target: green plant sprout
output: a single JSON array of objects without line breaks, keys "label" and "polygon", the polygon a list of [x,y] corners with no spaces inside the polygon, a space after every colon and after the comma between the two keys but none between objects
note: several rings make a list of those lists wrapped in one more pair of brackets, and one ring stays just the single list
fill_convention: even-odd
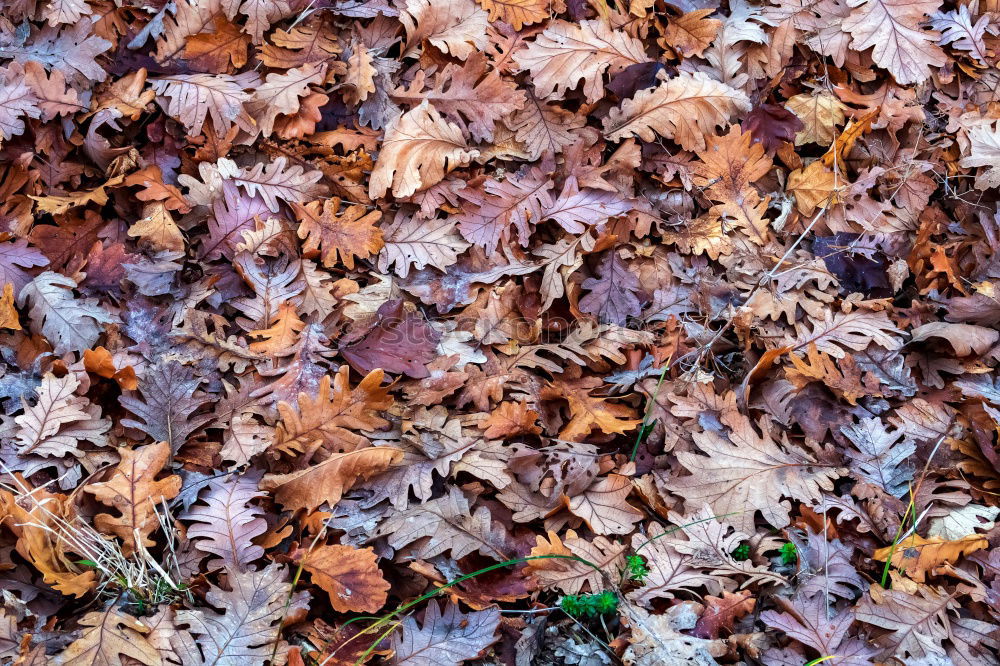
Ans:
[{"label": "green plant sprout", "polygon": [[731,553],[732,557],[737,561],[745,561],[749,559],[750,555],[750,547],[749,543],[745,542],[735,548]]},{"label": "green plant sprout", "polygon": [[626,555],[626,572],[629,579],[642,583],[650,571],[643,556],[636,554]]},{"label": "green plant sprout", "polygon": [[797,549],[794,543],[790,542],[786,542],[780,549],[780,556],[782,564],[787,565],[791,565],[796,563],[798,559]]},{"label": "green plant sprout", "polygon": [[610,589],[596,594],[574,595],[567,595],[561,598],[559,602],[560,608],[569,615],[577,619],[591,619],[614,613],[617,609],[618,598]]}]

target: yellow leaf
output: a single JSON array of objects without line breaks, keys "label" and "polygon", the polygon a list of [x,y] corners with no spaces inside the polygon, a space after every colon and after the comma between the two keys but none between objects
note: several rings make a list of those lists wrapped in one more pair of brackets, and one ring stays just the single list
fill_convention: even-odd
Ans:
[{"label": "yellow leaf", "polygon": [[840,189],[845,185],[843,178],[838,181],[833,171],[826,167],[820,160],[816,160],[804,168],[795,170],[788,175],[786,190],[794,194],[797,208],[804,215],[812,215],[818,206],[824,208],[841,201],[839,194]]},{"label": "yellow leaf", "polygon": [[256,353],[269,354],[274,356],[287,355],[298,339],[298,334],[305,328],[305,323],[298,316],[294,305],[286,302],[279,306],[278,318],[275,324],[269,328],[252,331],[249,336],[263,339],[249,344],[249,349]]},{"label": "yellow leaf", "polygon": [[516,30],[520,31],[524,25],[537,23],[549,18],[551,10],[549,5],[554,4],[549,0],[477,0],[481,7],[488,12],[490,21],[501,20],[509,24]]},{"label": "yellow leaf", "polygon": [[794,113],[804,124],[804,128],[797,133],[795,142],[797,146],[809,143],[816,143],[822,146],[828,146],[834,141],[838,126],[846,121],[845,111],[848,107],[837,98],[828,92],[823,91],[816,94],[805,93],[792,96],[786,103],[786,107]]},{"label": "yellow leaf", "polygon": [[0,328],[4,328],[14,330],[21,330],[18,313],[14,305],[14,289],[13,284],[8,283],[4,285],[2,296],[0,299]]},{"label": "yellow leaf", "polygon": [[164,203],[156,202],[146,206],[144,210],[144,217],[132,225],[127,232],[129,237],[138,238],[156,250],[163,250],[182,251],[184,247],[184,238]]},{"label": "yellow leaf", "polygon": [[939,536],[928,539],[914,534],[899,543],[876,550],[873,558],[884,563],[891,555],[891,563],[894,567],[904,570],[909,577],[918,582],[924,582],[927,573],[936,567],[957,561],[960,557],[988,547],[990,542],[983,536],[978,534],[971,534],[957,540],[948,541]]}]

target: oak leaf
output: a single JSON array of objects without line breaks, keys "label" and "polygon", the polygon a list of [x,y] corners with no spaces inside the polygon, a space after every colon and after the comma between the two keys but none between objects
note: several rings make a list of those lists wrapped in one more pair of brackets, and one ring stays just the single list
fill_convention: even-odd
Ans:
[{"label": "oak leaf", "polygon": [[140,620],[114,607],[111,607],[104,611],[92,611],[80,618],[79,622],[84,628],[79,637],[54,658],[51,663],[60,665],[105,664],[109,666],[122,666],[128,663],[137,662],[146,666],[160,666],[164,663],[158,650],[150,641],[150,628]]},{"label": "oak leaf", "polygon": [[400,462],[403,454],[397,449],[388,447],[368,447],[355,449],[344,453],[334,453],[321,462],[301,470],[285,474],[268,474],[262,479],[261,488],[274,493],[275,500],[283,506],[292,510],[306,509],[311,511],[325,503],[332,506],[338,502],[345,492],[361,480],[369,478]]},{"label": "oak leaf", "polygon": [[743,230],[754,244],[764,245],[769,237],[769,221],[762,217],[769,201],[768,196],[762,199],[752,184],[768,173],[772,166],[772,160],[765,155],[762,144],[752,142],[751,133],[744,133],[737,124],[723,137],[710,136],[706,149],[696,152],[702,163],[696,166],[695,184],[706,188],[706,193],[716,204],[708,211],[710,216],[724,217]]},{"label": "oak leaf", "polygon": [[500,119],[522,108],[525,102],[525,94],[490,68],[484,55],[477,53],[470,56],[463,66],[447,65],[429,81],[421,69],[407,87],[401,86],[389,94],[395,102],[415,107],[425,99],[447,119],[455,123],[461,128],[467,128],[475,141],[494,140],[494,125]]},{"label": "oak leaf", "polygon": [[575,24],[560,20],[549,21],[545,30],[523,50],[515,53],[514,58],[522,71],[530,71],[534,88],[542,99],[560,99],[584,80],[583,92],[588,103],[593,103],[604,95],[602,79],[605,72],[615,73],[633,64],[648,62],[640,41],[623,31],[613,29],[601,20],[588,20]]},{"label": "oak leaf", "polygon": [[488,255],[492,255],[499,245],[505,245],[511,240],[512,230],[516,230],[521,246],[527,246],[532,232],[532,226],[540,223],[546,211],[553,203],[551,194],[552,180],[536,168],[522,174],[513,174],[500,181],[490,178],[480,187],[465,187],[458,195],[474,207],[464,206],[461,214],[457,216],[459,231],[466,240],[484,248]]},{"label": "oak leaf", "polygon": [[47,265],[50,261],[46,256],[31,246],[23,239],[17,239],[10,243],[0,243],[0,279],[6,284],[12,284],[14,295],[19,296],[23,287],[33,279],[26,269]]},{"label": "oak leaf", "polygon": [[419,314],[407,309],[402,299],[394,299],[384,303],[368,321],[361,322],[341,339],[339,351],[349,364],[360,372],[369,373],[380,368],[390,373],[401,373],[418,380],[430,375],[426,365],[434,360],[441,333],[428,324]]},{"label": "oak leaf", "polygon": [[404,55],[416,54],[423,41],[427,41],[440,50],[462,60],[467,59],[474,51],[483,49],[487,43],[487,14],[471,0],[456,0],[445,6],[426,0],[406,0],[400,18],[407,35]]},{"label": "oak leaf", "polygon": [[365,505],[373,505],[387,498],[396,509],[405,509],[410,505],[410,490],[421,502],[430,499],[433,493],[435,475],[446,478],[450,476],[453,467],[471,453],[477,442],[475,437],[464,435],[460,419],[449,418],[448,410],[439,405],[429,409],[419,408],[406,425],[406,430],[398,444],[404,455],[400,464],[373,478],[367,484],[372,490],[371,496],[365,501]]},{"label": "oak leaf", "polygon": [[581,287],[590,292],[579,300],[580,311],[595,315],[601,323],[608,323],[624,326],[629,317],[636,317],[641,313],[640,288],[640,281],[628,268],[626,263],[614,248],[605,256],[598,270],[599,277],[591,277],[583,281]]},{"label": "oak leaf", "polygon": [[847,635],[855,614],[846,610],[837,612],[827,606],[826,595],[818,594],[810,598],[799,595],[790,600],[782,599],[779,603],[784,612],[769,610],[761,613],[761,619],[769,626],[780,630],[795,640],[825,654],[837,654],[847,663],[871,663],[871,658],[878,652],[862,641]]},{"label": "oak leaf", "polygon": [[973,353],[980,355],[985,354],[1000,338],[1000,332],[989,328],[967,324],[944,322],[930,322],[913,329],[911,335],[913,341],[922,341],[931,338],[940,338],[948,341],[958,356],[967,356]]},{"label": "oak leaf", "polygon": [[383,577],[377,565],[377,559],[373,549],[338,545],[319,545],[300,556],[293,554],[305,570],[310,573],[312,581],[328,593],[333,608],[339,612],[377,612],[385,603],[391,586]]},{"label": "oak leaf", "polygon": [[711,8],[690,11],[677,18],[670,17],[662,38],[662,43],[674,49],[685,57],[697,56],[701,57],[704,51],[713,41],[722,26],[723,22],[717,19],[706,18],[715,11]]},{"label": "oak leaf", "polygon": [[914,465],[907,460],[916,452],[916,444],[899,430],[891,431],[876,417],[862,419],[856,424],[849,424],[841,427],[841,432],[851,441],[861,454],[860,456],[851,456],[851,467],[857,476],[880,487],[892,496],[900,497],[907,492],[914,473]]},{"label": "oak leaf", "polygon": [[753,533],[754,512],[758,510],[771,525],[779,528],[789,525],[790,504],[780,500],[784,496],[807,502],[819,502],[822,490],[831,490],[834,482],[845,470],[817,462],[813,456],[783,439],[780,443],[771,437],[766,422],[762,422],[760,434],[748,418],[738,413],[725,413],[720,419],[730,430],[725,434],[711,430],[692,434],[694,442],[707,456],[682,451],[676,455],[683,466],[692,472],[691,476],[673,478],[665,482],[667,488],[683,497],[687,506],[697,506],[707,502],[715,513],[744,533]]},{"label": "oak leaf", "polygon": [[122,395],[119,399],[120,404],[141,420],[123,419],[122,424],[146,433],[156,441],[165,442],[169,445],[171,452],[176,453],[186,442],[189,436],[211,419],[211,414],[195,415],[196,410],[209,401],[209,397],[197,390],[203,379],[195,377],[193,371],[173,360],[156,364],[145,372],[139,391],[142,397]]},{"label": "oak leaf", "polygon": [[208,481],[200,498],[202,504],[197,504],[180,517],[195,522],[188,528],[187,536],[199,551],[215,556],[209,563],[209,567],[225,566],[234,571],[245,571],[251,563],[264,555],[264,549],[251,541],[267,532],[267,523],[260,508],[249,503],[253,500],[266,494],[257,490],[260,473],[218,478]]},{"label": "oak leaf", "polygon": [[207,118],[211,119],[216,135],[224,136],[234,122],[242,130],[253,133],[255,129],[254,121],[243,105],[251,99],[251,94],[245,91],[258,83],[258,76],[254,71],[235,76],[220,74],[181,74],[150,80],[151,87],[159,97],[166,100],[165,112],[182,123],[192,135],[200,134]]},{"label": "oak leaf", "polygon": [[22,69],[22,77],[19,81],[16,73],[9,68],[0,69],[0,138],[6,141],[17,135],[23,134],[25,130],[25,125],[22,117],[39,118],[42,114],[38,99],[32,89],[24,82]]},{"label": "oak leaf", "polygon": [[641,586],[628,594],[629,599],[648,608],[657,599],[673,599],[677,592],[689,591],[705,585],[714,585],[713,577],[694,566],[692,556],[678,551],[668,544],[662,537],[668,533],[664,528],[656,526],[647,534],[636,534],[632,536],[632,545],[636,552],[645,559],[649,573],[643,577]]},{"label": "oak leaf", "polygon": [[570,441],[582,441],[595,427],[606,434],[622,434],[636,428],[641,421],[627,418],[634,415],[633,411],[626,406],[607,402],[607,399],[591,396],[588,388],[561,382],[555,382],[542,389],[541,396],[543,400],[567,400],[572,420],[560,430],[559,438]]},{"label": "oak leaf", "polygon": [[854,8],[842,24],[842,29],[852,35],[851,48],[860,51],[873,47],[872,58],[876,64],[888,70],[899,83],[904,85],[922,82],[930,76],[930,67],[941,67],[948,61],[943,51],[935,42],[938,33],[920,28],[926,16],[933,13],[941,4],[935,0],[922,0],[916,3],[905,0],[849,0],[847,4]]},{"label": "oak leaf", "polygon": [[884,312],[876,312],[860,310],[848,313],[824,311],[822,319],[813,320],[811,328],[806,322],[796,324],[798,335],[792,346],[793,351],[815,345],[817,350],[838,359],[845,357],[846,350],[861,351],[873,343],[890,350],[899,349],[903,340],[897,335],[900,331]]},{"label": "oak leaf", "polygon": [[[549,531],[547,540],[542,536],[536,536],[536,545],[531,550],[528,568],[544,587],[558,589],[567,594],[579,594],[586,588],[595,595],[606,587],[605,575],[613,581],[625,565],[625,544],[611,542],[601,535],[591,541],[581,538],[572,530],[568,530],[563,541],[555,532]],[[585,560],[591,564],[568,558],[573,556]],[[561,556],[545,558],[548,554]]]},{"label": "oak leaf", "polygon": [[82,598],[89,594],[98,582],[94,569],[86,569],[76,562],[77,558],[67,551],[67,543],[58,536],[60,525],[76,519],[77,511],[64,495],[50,493],[40,486],[19,497],[4,489],[0,489],[0,512],[5,526],[10,528],[17,539],[16,552],[42,574],[44,582],[63,595]]},{"label": "oak leaf", "polygon": [[268,68],[289,69],[301,67],[307,64],[327,62],[336,58],[342,49],[335,33],[320,13],[300,23],[295,24],[287,30],[275,29],[261,47],[261,60]]},{"label": "oak leaf", "polygon": [[705,610],[699,619],[692,633],[701,638],[719,638],[722,629],[732,633],[734,623],[754,610],[757,600],[751,596],[751,590],[743,590],[734,593],[723,590],[720,597],[708,595],[705,599]]},{"label": "oak leaf", "polygon": [[271,136],[278,115],[292,115],[298,112],[300,107],[300,97],[308,96],[312,90],[308,87],[312,84],[321,84],[325,77],[326,66],[309,63],[298,68],[289,70],[281,74],[273,73],[267,75],[263,83],[255,87],[252,96],[246,102],[244,108],[253,119],[263,136]]},{"label": "oak leaf", "polygon": [[644,513],[631,505],[626,501],[632,489],[632,483],[628,477],[617,474],[609,474],[608,476],[595,480],[585,492],[569,498],[568,507],[569,511],[583,520],[594,533],[603,535],[614,534],[627,534],[632,531],[634,524],[644,517]]},{"label": "oak leaf", "polygon": [[528,91],[526,95],[527,100],[522,108],[503,122],[515,133],[515,139],[522,144],[529,158],[536,159],[547,153],[557,154],[563,152],[567,146],[572,145],[579,137],[587,119],[582,114],[575,114],[556,105],[551,105],[535,96],[534,92]]},{"label": "oak leaf", "polygon": [[229,570],[226,578],[232,589],[227,590],[211,585],[205,598],[211,607],[226,609],[221,613],[208,607],[192,610],[184,609],[176,613],[177,624],[188,626],[191,633],[198,637],[195,650],[201,653],[202,664],[264,663],[274,654],[283,655],[282,643],[279,630],[281,621],[288,613],[295,613],[307,607],[304,593],[292,594],[292,586],[285,581],[287,574],[282,567],[273,564],[261,570],[241,572]]},{"label": "oak leaf", "polygon": [[901,659],[938,660],[945,658],[945,652],[941,642],[949,636],[949,611],[958,607],[953,595],[947,595],[926,586],[915,583],[903,585],[906,579],[893,576],[893,589],[885,589],[873,584],[870,594],[860,600],[853,615],[853,619],[885,629],[888,633],[880,636],[875,643],[884,650],[879,655],[889,657],[897,654]]},{"label": "oak leaf", "polygon": [[588,226],[595,226],[599,229],[612,218],[624,215],[634,210],[635,202],[615,192],[584,187],[580,187],[577,178],[571,177],[566,180],[559,195],[544,212],[544,218],[556,222],[571,234],[579,234],[585,231]]},{"label": "oak leaf", "polygon": [[306,460],[310,460],[319,447],[338,452],[358,450],[369,444],[368,439],[352,431],[361,430],[377,430],[389,424],[380,414],[389,408],[393,402],[387,387],[382,386],[384,374],[381,369],[372,370],[354,389],[350,388],[348,368],[342,367],[332,381],[329,374],[321,379],[315,399],[304,393],[299,394],[297,409],[285,401],[278,404],[280,419],[275,435],[274,448],[290,455],[304,454]]},{"label": "oak leaf", "polygon": [[825,209],[841,201],[841,190],[846,189],[846,184],[838,179],[834,171],[826,167],[819,159],[805,167],[791,172],[788,176],[786,190],[794,195],[797,208],[804,215],[812,215],[817,208]]},{"label": "oak leaf", "polygon": [[651,142],[656,140],[657,135],[674,140],[686,150],[704,151],[706,147],[706,136],[712,136],[717,125],[728,125],[730,118],[738,112],[748,112],[752,106],[744,93],[701,73],[680,72],[677,76],[663,82],[658,87],[639,91],[634,97],[623,102],[620,108],[612,109],[604,122],[604,134],[611,142],[634,136]]},{"label": "oak leaf", "polygon": [[250,337],[262,338],[258,341],[250,343],[249,348],[252,352],[270,355],[274,357],[280,357],[292,354],[299,336],[306,324],[298,316],[295,310],[295,306],[288,302],[280,304],[275,323],[270,327],[249,332]]},{"label": "oak leaf", "polygon": [[913,534],[893,545],[877,549],[872,557],[876,560],[882,562],[889,560],[892,565],[917,582],[922,584],[929,573],[933,575],[935,568],[956,562],[960,557],[989,547],[989,542],[984,536],[977,534],[970,534],[954,540],[937,537],[926,539],[917,534]]},{"label": "oak leaf", "polygon": [[166,441],[133,449],[120,449],[121,459],[110,481],[87,484],[84,489],[102,503],[118,510],[120,516],[104,513],[96,514],[94,524],[99,531],[119,537],[123,542],[122,551],[128,555],[156,543],[148,536],[161,526],[156,512],[161,503],[176,496],[181,489],[181,478],[175,474],[160,480],[155,480],[170,458],[170,448]]},{"label": "oak leaf", "polygon": [[500,623],[500,611],[495,608],[463,614],[456,603],[447,604],[443,613],[436,601],[430,601],[420,626],[412,616],[403,619],[400,632],[393,634],[392,647],[395,657],[395,663],[399,666],[423,666],[451,664],[459,664],[465,661],[475,659],[497,640],[495,635]]},{"label": "oak leaf", "polygon": [[139,239],[154,250],[165,251],[183,251],[185,245],[182,233],[165,205],[159,201],[144,207],[143,216],[128,229],[128,236]]},{"label": "oak leaf", "polygon": [[477,0],[481,7],[489,13],[489,21],[493,22],[499,19],[511,25],[514,30],[520,31],[526,25],[540,22],[549,18],[553,3],[552,0]]},{"label": "oak leaf", "polygon": [[103,324],[117,322],[118,318],[99,306],[94,298],[76,299],[72,291],[79,285],[73,278],[47,270],[22,287],[18,295],[18,305],[30,304],[29,317],[32,330],[43,335],[49,340],[58,355],[71,351],[80,352],[93,346],[103,331]]},{"label": "oak leaf", "polygon": [[293,206],[299,219],[298,236],[306,241],[302,248],[305,253],[322,249],[323,266],[334,267],[338,260],[353,271],[355,264],[355,258],[366,259],[378,253],[384,245],[382,230],[374,225],[382,218],[381,210],[367,211],[364,206],[356,204],[349,205],[341,212],[341,198],[335,197],[325,201]]},{"label": "oak leaf", "polygon": [[447,173],[458,167],[466,165],[479,154],[479,150],[469,149],[460,128],[444,119],[429,102],[425,101],[396,119],[388,126],[369,184],[369,196],[374,199],[382,198],[390,188],[395,197],[407,197],[442,180]]},{"label": "oak leaf", "polygon": [[238,185],[245,188],[250,196],[260,195],[271,212],[275,213],[279,212],[278,199],[291,203],[300,203],[313,200],[325,192],[325,186],[317,182],[324,176],[320,170],[307,170],[299,164],[294,164],[286,168],[289,159],[281,155],[269,164],[258,162],[250,169],[241,169],[229,160],[219,160],[220,171]]},{"label": "oak leaf", "polygon": [[482,505],[472,512],[469,501],[457,487],[452,486],[447,495],[426,501],[390,515],[378,528],[377,535],[386,537],[390,546],[397,549],[418,542],[414,550],[417,557],[427,559],[450,550],[452,558],[457,560],[475,552],[498,561],[507,561],[512,553],[507,542],[507,535],[502,525],[494,519],[490,509]]},{"label": "oak leaf", "polygon": [[37,391],[38,399],[35,405],[30,405],[23,399],[24,413],[14,419],[19,428],[16,436],[21,456],[29,454],[62,457],[68,454],[83,456],[77,447],[82,440],[97,446],[108,445],[107,432],[111,426],[111,421],[100,417],[100,408],[92,404],[86,397],[75,395],[81,384],[74,374],[70,373],[61,378],[46,373]]},{"label": "oak leaf", "polygon": [[832,144],[836,136],[838,129],[846,120],[845,112],[849,108],[835,96],[825,90],[812,93],[802,93],[790,97],[785,104],[804,124],[803,129],[797,133],[795,142],[797,146],[809,143],[816,143],[825,147]]},{"label": "oak leaf", "polygon": [[988,167],[980,172],[977,176],[975,182],[977,189],[984,190],[1000,186],[1000,168],[996,168],[997,159],[1000,154],[1000,125],[983,124],[969,129],[967,133],[970,145],[968,154],[961,159],[960,164],[963,168],[976,167]]},{"label": "oak leaf", "polygon": [[800,391],[811,382],[819,381],[853,405],[863,396],[880,395],[878,379],[868,373],[862,379],[861,370],[853,356],[846,356],[836,362],[828,355],[816,350],[814,345],[810,344],[805,361],[795,354],[788,355],[793,367],[786,368],[785,377]]},{"label": "oak leaf", "polygon": [[187,61],[195,68],[202,71],[214,73],[228,73],[231,66],[236,69],[242,68],[247,62],[247,50],[251,40],[236,25],[221,16],[216,16],[214,20],[214,32],[202,32],[187,39],[182,55],[183,59]]},{"label": "oak leaf", "polygon": [[539,416],[537,412],[529,408],[527,402],[523,400],[519,402],[502,402],[491,413],[488,418],[477,425],[484,430],[483,435],[491,439],[504,439],[517,435],[530,434],[540,434],[541,430],[536,424]]}]

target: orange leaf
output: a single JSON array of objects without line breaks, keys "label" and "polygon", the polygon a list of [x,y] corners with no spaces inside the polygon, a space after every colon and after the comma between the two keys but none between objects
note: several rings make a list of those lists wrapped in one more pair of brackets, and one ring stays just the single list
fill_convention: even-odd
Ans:
[{"label": "orange leaf", "polygon": [[322,203],[316,202],[294,206],[300,222],[297,235],[306,241],[302,250],[309,252],[322,249],[322,259],[324,266],[331,267],[337,265],[338,259],[349,269],[353,269],[355,257],[365,259],[377,253],[384,245],[382,230],[373,225],[383,216],[379,210],[367,211],[364,205],[350,205],[343,212],[339,211],[341,200],[335,197]]},{"label": "orange leaf", "polygon": [[0,296],[0,328],[4,328],[14,330],[22,330],[19,320],[19,316],[14,304],[14,286],[10,283],[6,283],[3,288],[2,298]]},{"label": "orange leaf", "polygon": [[360,480],[367,479],[402,461],[403,453],[398,449],[387,447],[369,447],[342,453],[333,454],[321,463],[292,473],[266,475],[261,482],[262,489],[274,492],[275,500],[287,509],[296,510],[302,509],[313,510],[325,502],[331,506],[335,505],[347,490]]},{"label": "orange leaf", "polygon": [[484,430],[484,436],[491,439],[500,439],[521,434],[538,434],[542,431],[536,424],[539,414],[529,408],[525,400],[518,403],[512,402],[501,402],[488,418],[479,424],[480,428]]},{"label": "orange leaf", "polygon": [[962,556],[989,547],[989,542],[983,535],[971,534],[957,540],[949,541],[941,537],[923,538],[916,533],[893,546],[889,546],[876,550],[873,556],[876,560],[884,562],[891,556],[891,564],[895,567],[904,570],[906,574],[916,582],[923,582],[928,572],[941,565],[953,563]]},{"label": "orange leaf", "polygon": [[252,336],[263,340],[249,344],[249,348],[252,352],[277,356],[286,356],[292,352],[301,332],[305,326],[305,322],[300,319],[293,304],[286,302],[279,306],[278,318],[274,325],[268,328],[253,331],[248,335]]},{"label": "orange leaf", "polygon": [[251,39],[240,28],[220,15],[214,18],[214,32],[204,32],[188,37],[182,56],[186,60],[198,71],[217,73],[229,73],[231,61],[233,68],[239,69],[247,63],[247,50]]},{"label": "orange leaf", "polygon": [[595,427],[606,434],[622,434],[634,429],[642,422],[638,419],[625,418],[634,415],[633,410],[627,406],[607,402],[607,399],[591,396],[586,388],[560,381],[542,388],[541,396],[543,400],[562,399],[567,400],[572,418],[560,432],[559,438],[570,441],[582,441]]},{"label": "orange leaf", "polygon": [[301,557],[303,568],[311,574],[313,582],[329,594],[332,606],[339,612],[376,612],[385,604],[390,584],[385,581],[377,565],[377,558],[372,548],[357,548],[341,545],[320,545]]},{"label": "orange leaf", "polygon": [[376,413],[388,409],[394,401],[388,393],[389,387],[382,387],[383,370],[375,370],[368,374],[355,389],[351,389],[349,383],[349,368],[344,365],[334,377],[332,391],[330,376],[323,377],[315,400],[304,393],[299,393],[297,410],[291,405],[283,401],[277,406],[281,419],[276,433],[275,448],[287,454],[304,453],[304,462],[308,461],[319,446],[335,451],[351,451],[361,448],[369,443],[367,438],[350,431],[355,430],[375,430],[388,425],[387,421]]},{"label": "orange leaf", "polygon": [[122,515],[116,516],[106,513],[96,514],[94,524],[99,531],[119,537],[123,542],[122,552],[127,556],[138,551],[137,536],[143,546],[152,546],[155,542],[147,537],[160,525],[154,509],[163,501],[173,499],[181,489],[182,481],[180,476],[172,475],[158,481],[155,478],[165,466],[170,455],[170,445],[165,441],[131,450],[119,449],[122,458],[109,481],[89,484],[82,489],[94,495],[97,500],[116,509]]}]

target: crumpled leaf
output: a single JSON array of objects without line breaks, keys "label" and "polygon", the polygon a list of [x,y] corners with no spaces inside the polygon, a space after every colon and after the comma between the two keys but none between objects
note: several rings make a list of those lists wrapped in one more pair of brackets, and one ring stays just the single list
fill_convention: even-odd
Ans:
[{"label": "crumpled leaf", "polygon": [[299,237],[306,240],[302,251],[307,252],[322,249],[323,264],[328,267],[335,266],[340,260],[349,270],[355,267],[355,258],[365,259],[377,253],[384,245],[381,229],[374,226],[381,217],[381,211],[366,212],[365,206],[351,204],[341,212],[339,197],[322,202],[313,202],[295,208],[300,220],[298,231]]}]

